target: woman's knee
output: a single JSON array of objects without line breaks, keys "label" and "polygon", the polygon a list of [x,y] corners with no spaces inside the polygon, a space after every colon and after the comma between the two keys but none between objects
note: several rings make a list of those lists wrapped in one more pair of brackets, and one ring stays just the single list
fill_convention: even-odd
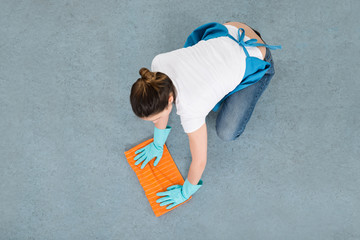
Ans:
[{"label": "woman's knee", "polygon": [[229,129],[225,128],[220,128],[216,127],[216,132],[219,138],[223,140],[224,141],[233,141],[237,139],[244,131],[244,128],[243,128],[238,132],[230,131]]}]

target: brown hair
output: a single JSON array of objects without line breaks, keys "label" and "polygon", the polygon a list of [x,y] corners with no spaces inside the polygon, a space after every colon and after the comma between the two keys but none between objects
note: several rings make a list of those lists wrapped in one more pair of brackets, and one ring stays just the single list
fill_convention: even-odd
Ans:
[{"label": "brown hair", "polygon": [[165,74],[161,72],[152,72],[147,69],[143,67],[138,71],[142,78],[138,78],[136,82],[132,85],[130,97],[131,106],[135,115],[141,118],[144,117],[149,117],[150,115],[157,114],[161,112],[168,106],[168,102],[170,94],[173,93],[173,102],[177,101],[176,100],[176,90],[174,85],[170,78]]}]

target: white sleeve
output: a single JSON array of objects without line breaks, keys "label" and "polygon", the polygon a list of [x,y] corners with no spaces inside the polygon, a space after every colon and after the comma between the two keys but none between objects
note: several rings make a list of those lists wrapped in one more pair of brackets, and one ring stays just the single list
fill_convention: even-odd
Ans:
[{"label": "white sleeve", "polygon": [[197,130],[205,123],[205,118],[207,117],[202,117],[186,118],[181,116],[181,123],[185,132],[185,133],[189,133],[193,132]]},{"label": "white sleeve", "polygon": [[151,71],[154,72],[158,71],[158,60],[157,56],[155,56],[152,61],[151,66]]}]

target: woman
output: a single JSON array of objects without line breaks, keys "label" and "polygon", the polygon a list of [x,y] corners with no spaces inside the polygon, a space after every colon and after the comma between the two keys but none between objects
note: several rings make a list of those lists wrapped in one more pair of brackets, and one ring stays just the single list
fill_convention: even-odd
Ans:
[{"label": "woman", "polygon": [[157,193],[158,196],[164,196],[156,201],[169,209],[185,201],[199,189],[203,183],[201,179],[207,160],[207,131],[205,119],[210,110],[217,111],[222,104],[216,120],[216,130],[219,137],[225,141],[236,140],[244,130],[247,123],[259,98],[269,83],[275,72],[271,54],[269,49],[278,49],[282,46],[270,46],[265,44],[259,33],[243,23],[237,22],[227,22],[223,24],[212,22],[199,27],[190,34],[183,48],[169,52],[159,54],[153,59],[150,72],[147,68],[141,68],[139,72],[141,76],[132,86],[130,100],[133,111],[140,119],[154,122],[154,141],[136,152],[135,165],[142,163],[141,169],[154,158],[154,166],[158,165],[163,153],[163,147],[172,127],[166,124],[174,102],[184,130],[188,135],[192,161],[188,175],[183,185],[175,185],[168,188],[166,192]]}]

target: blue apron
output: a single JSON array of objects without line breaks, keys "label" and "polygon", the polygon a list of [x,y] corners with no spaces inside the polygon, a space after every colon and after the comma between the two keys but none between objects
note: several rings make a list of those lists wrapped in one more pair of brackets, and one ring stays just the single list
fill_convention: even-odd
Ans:
[{"label": "blue apron", "polygon": [[[266,45],[268,44],[256,43],[258,39],[251,39],[245,42],[243,40],[245,35],[245,31],[242,27],[238,29],[239,41],[234,38],[230,33],[229,35],[228,29],[222,24],[215,22],[211,22],[206,24],[202,25],[194,30],[188,37],[185,43],[184,48],[194,45],[202,40],[208,40],[214,38],[225,36],[229,37],[235,41],[243,48],[246,55],[246,66],[245,73],[243,79],[239,85],[233,90],[222,98],[215,106],[212,110],[215,112],[218,110],[224,100],[232,94],[242,89],[255,83],[260,80],[271,66],[271,64],[265,61],[255,57],[249,56],[249,54],[245,47],[252,46],[250,47],[263,46],[273,50],[278,49],[282,49],[280,45],[276,46]],[[240,34],[240,30],[243,32]]]}]

